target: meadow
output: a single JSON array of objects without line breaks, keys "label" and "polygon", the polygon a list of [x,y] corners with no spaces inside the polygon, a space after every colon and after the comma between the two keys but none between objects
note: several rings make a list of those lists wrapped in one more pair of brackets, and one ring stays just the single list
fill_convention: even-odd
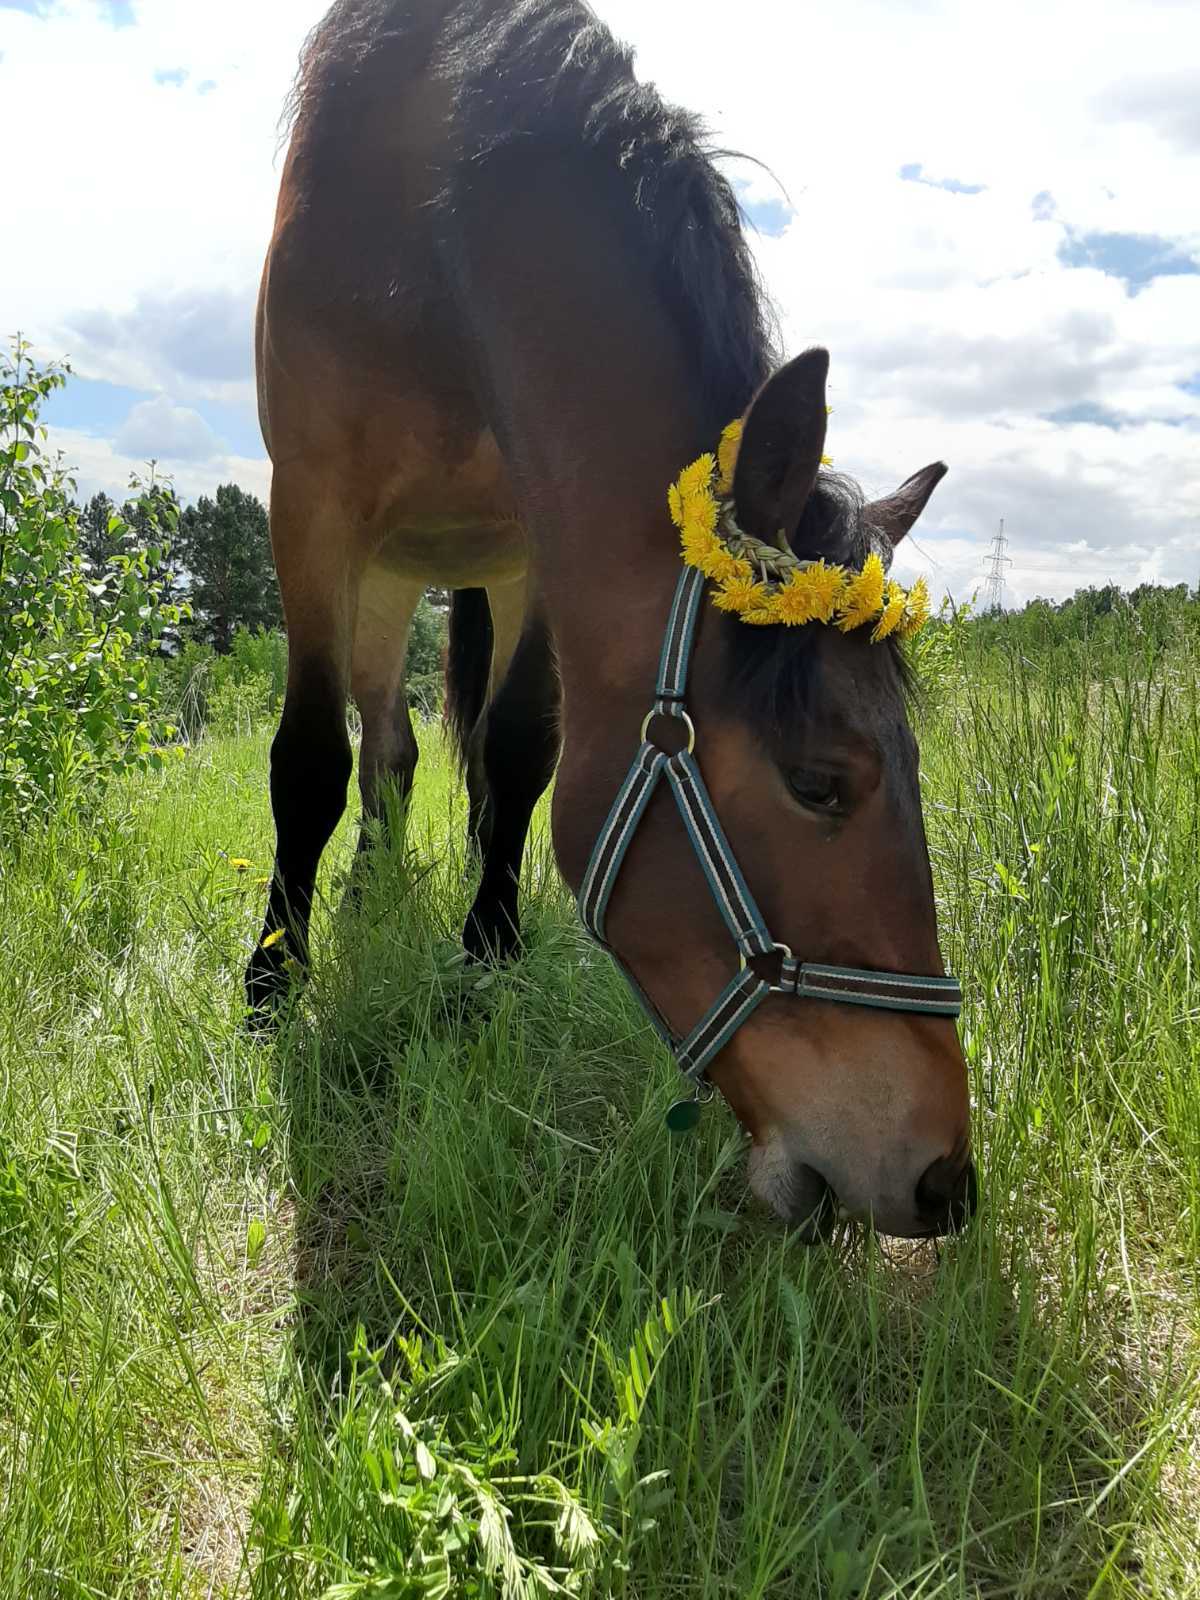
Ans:
[{"label": "meadow", "polygon": [[903,1600],[1200,1596],[1200,654],[1181,636],[1164,648],[1130,644],[1098,673],[1086,650],[977,655],[951,642],[920,718],[926,807],[946,955],[968,991],[963,1030],[974,1095],[982,1209],[967,1234],[937,1246],[873,1239],[855,1228],[815,1251],[797,1244],[745,1194],[742,1137],[718,1104],[691,1140],[671,1140],[662,1123],[677,1082],[614,972],[584,943],[541,832],[527,860],[528,954],[504,974],[465,970],[455,940],[470,899],[462,802],[438,725],[429,724],[405,843],[379,852],[356,905],[341,904],[358,819],[348,816],[326,864],[312,982],[275,1043],[240,1031],[240,971],[258,928],[270,847],[266,724],[199,740],[161,770],[114,781],[95,812],[30,828],[7,849],[0,886],[0,1594],[26,1600],[582,1595]]}]

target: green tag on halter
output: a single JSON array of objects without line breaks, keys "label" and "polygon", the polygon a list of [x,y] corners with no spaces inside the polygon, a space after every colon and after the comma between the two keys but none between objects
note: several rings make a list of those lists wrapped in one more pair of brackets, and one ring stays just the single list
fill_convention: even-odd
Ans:
[{"label": "green tag on halter", "polygon": [[667,1112],[666,1123],[670,1133],[677,1135],[685,1135],[694,1131],[698,1126],[701,1119],[702,1105],[697,1098],[676,1102]]}]

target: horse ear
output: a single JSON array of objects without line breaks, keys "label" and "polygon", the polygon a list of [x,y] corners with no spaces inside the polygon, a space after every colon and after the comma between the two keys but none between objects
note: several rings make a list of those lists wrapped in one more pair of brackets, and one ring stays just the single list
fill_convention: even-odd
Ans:
[{"label": "horse ear", "polygon": [[733,492],[739,525],[748,535],[773,543],[781,529],[790,538],[795,532],[817,481],[825,445],[827,418],[826,395],[829,355],[825,349],[813,348],[788,363],[763,386],[746,416],[737,462]]},{"label": "horse ear", "polygon": [[922,469],[908,479],[891,495],[871,503],[864,508],[863,519],[884,534],[893,546],[898,545],[910,531],[924,510],[934,490],[948,471],[946,463],[936,462]]}]

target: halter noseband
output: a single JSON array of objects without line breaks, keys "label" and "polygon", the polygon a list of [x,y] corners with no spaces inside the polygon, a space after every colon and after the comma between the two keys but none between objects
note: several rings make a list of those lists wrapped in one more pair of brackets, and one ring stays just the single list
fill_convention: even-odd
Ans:
[{"label": "halter noseband", "polygon": [[[955,979],[800,963],[788,947],[773,939],[742,874],[718,818],[694,755],[697,731],[685,707],[688,673],[705,580],[703,573],[688,566],[680,575],[664,640],[654,704],[643,725],[640,748],[596,842],[577,902],[586,931],[615,959],[659,1035],[694,1088],[693,1099],[679,1102],[667,1116],[673,1132],[688,1131],[698,1123],[700,1103],[713,1093],[704,1075],[712,1061],[768,996],[777,994],[957,1019],[962,1009],[962,990]],[[668,780],[690,841],[741,959],[741,969],[690,1033],[678,1038],[607,942],[604,931],[608,905],[633,836],[663,776]],[[648,740],[651,724],[658,716],[676,718],[688,733],[687,747],[673,756]],[[776,953],[781,959],[777,982],[761,977],[750,962]]]}]

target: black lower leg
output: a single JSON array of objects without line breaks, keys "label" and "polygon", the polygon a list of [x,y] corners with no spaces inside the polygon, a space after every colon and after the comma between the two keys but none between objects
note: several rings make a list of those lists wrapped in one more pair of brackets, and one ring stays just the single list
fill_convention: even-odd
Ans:
[{"label": "black lower leg", "polygon": [[249,1004],[257,1013],[270,1012],[289,987],[292,965],[302,970],[308,960],[308,931],[318,866],[323,851],[344,811],[352,760],[346,727],[344,696],[331,670],[315,664],[290,687],[271,755],[271,796],[277,836],[276,860],[262,935],[246,972],[246,991]]},{"label": "black lower leg", "polygon": [[520,944],[518,894],[520,868],[532,812],[553,774],[559,748],[558,713],[559,686],[545,625],[535,620],[527,625],[500,690],[488,709],[482,759],[487,778],[489,829],[479,890],[463,934],[467,952],[477,959],[505,960],[513,955]]}]

